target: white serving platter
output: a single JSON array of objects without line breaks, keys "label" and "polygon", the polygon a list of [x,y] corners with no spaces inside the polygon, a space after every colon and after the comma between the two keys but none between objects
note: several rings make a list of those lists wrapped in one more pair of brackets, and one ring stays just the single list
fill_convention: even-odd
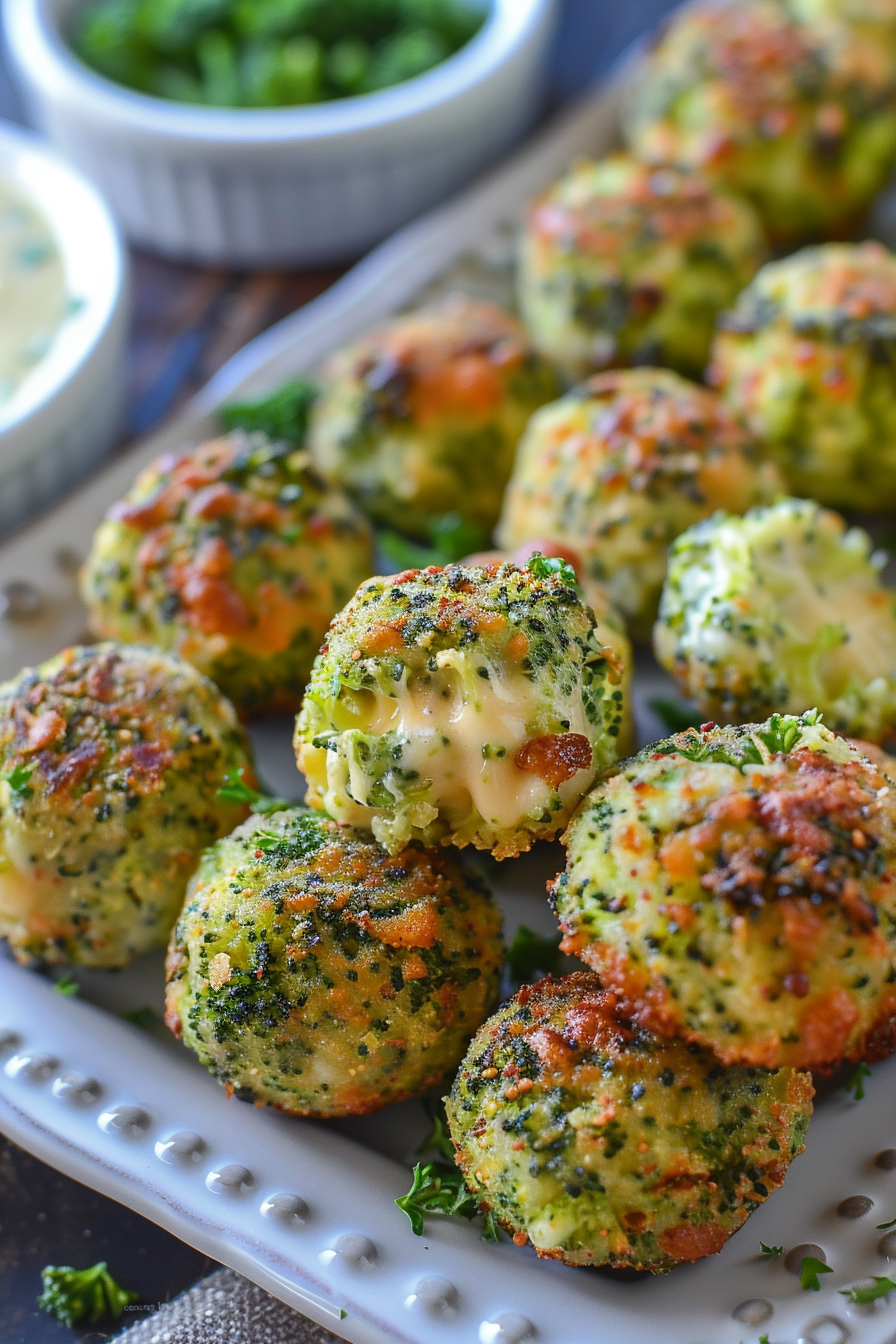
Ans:
[{"label": "white serving platter", "polygon": [[[147,957],[124,973],[82,973],[78,999],[60,997],[48,979],[0,958],[0,1129],[39,1157],[151,1218],[355,1344],[676,1344],[801,1344],[896,1344],[896,1293],[870,1306],[850,1306],[839,1290],[888,1269],[875,1225],[896,1216],[896,1172],[875,1163],[880,1151],[896,1147],[896,1059],[876,1067],[860,1103],[833,1089],[819,1102],[805,1155],[794,1164],[785,1184],[718,1256],[664,1277],[622,1276],[540,1262],[530,1250],[481,1242],[477,1227],[433,1217],[419,1239],[393,1202],[409,1185],[408,1158],[427,1126],[419,1103],[405,1103],[368,1118],[325,1125],[296,1120],[234,1101],[164,1029],[145,1032],[120,1019],[121,1010],[161,1005],[161,956]],[[452,286],[506,298],[515,228],[523,202],[584,153],[603,153],[614,141],[619,77],[479,185],[386,243],[320,299],[251,344],[225,368],[175,425],[149,440],[0,552],[0,592],[10,595],[6,618],[0,621],[0,676],[7,676],[82,636],[86,620],[76,594],[75,572],[96,523],[146,459],[213,431],[216,407],[235,395],[258,393],[315,364],[330,348],[395,310]],[[520,861],[486,865],[511,929],[521,921],[546,933],[552,928],[543,885],[560,864],[560,849],[546,845]],[[286,721],[274,719],[254,730],[261,771],[270,787],[295,797],[299,790]],[[819,1244],[833,1269],[818,1293],[803,1290],[781,1261],[760,1256],[759,1240],[775,1245]],[[637,710],[642,741],[661,734],[645,702],[661,683],[657,670],[644,666],[638,675]],[[862,1217],[846,1217],[837,1207],[856,1194],[874,1201]]]}]

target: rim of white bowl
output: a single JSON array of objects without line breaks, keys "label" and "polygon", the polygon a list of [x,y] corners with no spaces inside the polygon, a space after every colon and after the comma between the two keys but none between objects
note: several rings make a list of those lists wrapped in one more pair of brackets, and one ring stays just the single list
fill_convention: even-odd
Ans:
[{"label": "rim of white bowl", "polygon": [[[64,319],[46,355],[36,364],[9,399],[0,406],[0,436],[6,435],[49,404],[86,362],[102,338],[122,298],[126,273],[126,260],[119,232],[104,202],[94,188],[32,134],[6,123],[0,123],[0,171],[32,201],[48,224],[61,255],[68,297],[82,301],[79,309]],[[6,465],[0,452],[0,471]]]},{"label": "rim of white bowl", "polygon": [[67,17],[77,9],[77,0],[3,0],[3,16],[7,39],[14,60],[56,103],[76,101],[80,112],[120,128],[213,142],[294,141],[363,134],[444,106],[498,71],[555,9],[555,0],[488,0],[489,14],[480,31],[460,50],[428,72],[384,90],[318,104],[276,109],[235,109],[199,107],[153,97],[118,84],[93,71],[71,51],[62,34]]}]

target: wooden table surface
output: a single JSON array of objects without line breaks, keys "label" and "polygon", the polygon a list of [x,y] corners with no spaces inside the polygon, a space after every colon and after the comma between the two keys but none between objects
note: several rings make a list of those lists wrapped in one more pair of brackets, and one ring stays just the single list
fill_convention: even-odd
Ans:
[{"label": "wooden table surface", "polygon": [[[49,1263],[85,1267],[105,1258],[123,1285],[140,1293],[138,1311],[155,1311],[214,1267],[212,1262],[134,1213],[62,1176],[0,1137],[0,1344],[60,1344],[78,1338],[92,1341],[107,1340],[122,1328],[107,1322],[73,1331],[35,1309],[42,1267]],[[121,447],[170,418],[248,340],[324,291],[342,272],[340,268],[310,272],[242,272],[204,269],[170,262],[137,250],[132,253],[134,314],[130,344],[128,413]],[[671,6],[671,0],[631,0],[623,7],[606,0],[561,0],[559,33],[553,60],[555,102],[578,92]],[[0,115],[19,119],[19,107],[0,54]],[[140,1317],[131,1313],[124,1321],[131,1324]]]}]

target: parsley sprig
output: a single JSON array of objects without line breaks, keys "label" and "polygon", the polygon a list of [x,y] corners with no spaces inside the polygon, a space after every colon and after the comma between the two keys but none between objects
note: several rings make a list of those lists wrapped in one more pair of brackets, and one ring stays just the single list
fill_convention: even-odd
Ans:
[{"label": "parsley sprig", "polygon": [[854,1286],[848,1289],[838,1290],[840,1294],[845,1296],[851,1304],[866,1304],[871,1303],[885,1296],[892,1291],[896,1290],[896,1284],[888,1276],[873,1276],[873,1284],[864,1287]]},{"label": "parsley sprig", "polygon": [[[407,1194],[396,1199],[395,1204],[408,1216],[414,1235],[424,1235],[424,1214],[437,1214],[461,1217],[471,1221],[480,1216],[479,1201],[467,1189],[459,1169],[440,1162],[423,1164],[418,1162],[414,1167],[412,1185]],[[498,1241],[498,1226],[490,1210],[484,1216],[483,1241]]]},{"label": "parsley sprig", "polygon": [[119,1317],[127,1305],[136,1301],[139,1295],[121,1288],[108,1271],[106,1262],[100,1262],[85,1270],[76,1270],[70,1266],[46,1266],[42,1272],[43,1291],[37,1301],[39,1308],[70,1327],[86,1320],[93,1323],[105,1316]]},{"label": "parsley sprig", "polygon": [[775,1259],[783,1255],[784,1250],[783,1246],[778,1246],[768,1245],[760,1240],[760,1246],[762,1255]]},{"label": "parsley sprig", "polygon": [[886,1231],[896,1227],[896,1216],[894,1218],[884,1223],[876,1225],[876,1229]]},{"label": "parsley sprig", "polygon": [[243,803],[251,807],[256,814],[268,815],[291,808],[292,804],[288,800],[263,794],[247,784],[243,778],[244,767],[229,771],[225,774],[225,783],[216,792],[217,797],[227,801]]},{"label": "parsley sprig", "polygon": [[56,992],[65,997],[74,997],[80,992],[80,986],[77,980],[68,972],[64,972],[59,979],[54,982],[53,987]]}]

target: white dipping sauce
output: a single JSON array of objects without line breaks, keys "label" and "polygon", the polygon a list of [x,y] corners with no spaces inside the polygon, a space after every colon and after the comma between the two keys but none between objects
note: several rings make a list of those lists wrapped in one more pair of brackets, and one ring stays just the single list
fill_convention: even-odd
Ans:
[{"label": "white dipping sauce", "polygon": [[0,177],[0,404],[7,402],[32,370],[48,352],[61,325],[74,308],[68,297],[64,267],[52,230],[40,211],[24,192],[11,182]]}]

